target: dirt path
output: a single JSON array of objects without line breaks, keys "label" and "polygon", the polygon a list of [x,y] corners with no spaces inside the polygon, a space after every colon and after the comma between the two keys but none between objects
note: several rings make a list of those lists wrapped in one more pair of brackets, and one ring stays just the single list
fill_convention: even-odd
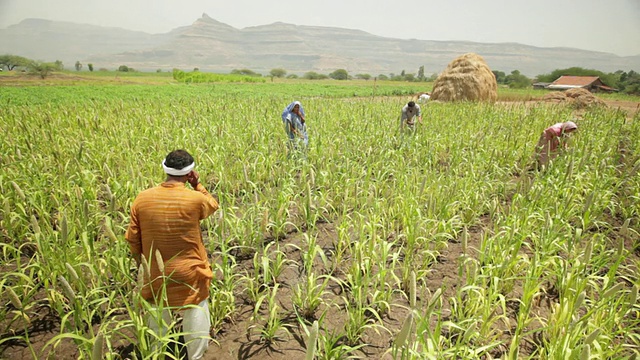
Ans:
[{"label": "dirt path", "polygon": [[612,108],[616,108],[627,112],[628,114],[627,118],[632,119],[640,113],[640,98],[634,102],[630,101],[626,101],[612,100],[609,101],[605,100],[608,106]]}]

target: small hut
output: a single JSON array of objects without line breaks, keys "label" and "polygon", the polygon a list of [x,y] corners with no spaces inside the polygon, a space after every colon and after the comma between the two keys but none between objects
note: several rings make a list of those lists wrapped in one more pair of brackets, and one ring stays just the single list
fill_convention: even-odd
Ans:
[{"label": "small hut", "polygon": [[602,92],[611,93],[619,90],[605,85],[598,76],[561,76],[552,83],[545,87],[548,89],[557,90],[581,89],[585,89],[591,92]]}]

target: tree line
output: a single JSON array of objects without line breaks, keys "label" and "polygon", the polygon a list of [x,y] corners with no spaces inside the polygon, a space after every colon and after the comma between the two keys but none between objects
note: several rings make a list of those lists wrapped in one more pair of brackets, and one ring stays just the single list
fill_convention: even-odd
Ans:
[{"label": "tree line", "polygon": [[328,74],[323,74],[312,71],[307,72],[300,76],[296,74],[288,74],[286,69],[279,68],[275,68],[271,70],[268,76],[272,78],[300,78],[310,80],[320,80],[324,79],[347,80],[356,79],[367,80],[374,79],[396,81],[421,82],[435,81],[438,75],[435,73],[428,77],[425,76],[424,70],[424,66],[420,66],[417,73],[408,73],[403,69],[400,74],[380,74],[376,76],[366,73],[359,73],[351,76],[346,69],[338,69]]},{"label": "tree line", "polygon": [[[598,76],[603,83],[624,93],[640,95],[640,74],[632,70],[628,71],[618,70],[613,73],[605,73],[597,70],[578,67],[573,67],[565,69],[557,69],[547,74],[541,74],[532,79],[522,74],[517,70],[513,70],[510,74],[497,70],[492,71],[498,84],[507,86],[511,88],[528,88],[535,82],[549,83],[564,75],[579,76]],[[350,74],[344,69],[338,69],[328,74],[323,74],[312,71],[307,72],[300,76],[296,74],[290,74],[283,68],[273,68],[266,77],[275,78],[300,78],[310,80],[320,80],[325,79],[344,80],[357,79],[368,80],[372,79],[395,81],[418,82],[434,82],[438,76],[436,72],[429,76],[425,75],[424,66],[420,66],[417,73],[410,73],[403,70],[398,74],[393,73],[374,76],[366,73]],[[15,55],[0,55],[0,69],[5,68],[10,71],[19,68],[24,68],[28,72],[44,78],[51,72],[64,70],[64,65],[59,59],[54,62],[41,62]],[[248,69],[233,69],[230,74],[254,77],[262,77],[263,75]],[[120,65],[116,71],[133,73],[134,69],[125,65]],[[84,65],[77,60],[74,66],[76,71],[81,71]],[[94,70],[93,64],[89,63],[87,67],[90,72]],[[196,67],[193,71],[200,71]]]},{"label": "tree line", "polygon": [[[0,55],[0,70],[4,70],[5,68],[9,71],[13,71],[18,67],[31,74],[38,75],[43,79],[51,73],[51,72],[64,70],[64,65],[62,61],[58,60],[51,62],[43,62],[16,55]],[[75,70],[80,71],[83,66],[78,60],[75,64]],[[94,70],[93,64],[89,63],[87,66],[90,72]]]}]

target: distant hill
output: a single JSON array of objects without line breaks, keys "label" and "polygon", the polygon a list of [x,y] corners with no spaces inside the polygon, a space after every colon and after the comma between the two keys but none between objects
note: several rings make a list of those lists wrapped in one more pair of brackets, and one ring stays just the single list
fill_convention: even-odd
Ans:
[{"label": "distant hill", "polygon": [[557,69],[577,66],[606,72],[640,70],[640,56],[622,57],[613,54],[569,48],[543,48],[514,43],[480,43],[461,41],[404,40],[377,36],[363,31],[330,27],[302,26],[280,23],[237,29],[204,14],[191,25],[177,28],[166,34],[151,34],[117,28],[35,19],[28,19],[0,31],[0,54],[13,54],[46,61],[62,60],[67,68],[72,68],[77,60],[86,65],[93,62],[94,68],[116,69],[120,64],[141,70],[171,69],[176,68],[189,71],[196,67],[203,71],[229,72],[234,69],[249,69],[264,74],[275,68],[283,68],[289,73],[302,74],[309,71],[327,74],[337,69],[345,69],[352,75],[363,73],[373,75],[405,72],[416,74],[420,66],[424,66],[426,76],[441,72],[453,58],[468,52],[474,52],[484,57],[491,69],[508,73],[516,69],[530,77]]}]

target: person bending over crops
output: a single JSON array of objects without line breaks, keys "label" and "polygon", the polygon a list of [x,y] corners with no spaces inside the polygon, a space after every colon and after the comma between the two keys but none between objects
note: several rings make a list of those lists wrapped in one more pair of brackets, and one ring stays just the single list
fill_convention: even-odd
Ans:
[{"label": "person bending over crops", "polygon": [[536,148],[536,159],[538,167],[544,166],[548,166],[549,161],[555,158],[558,154],[558,149],[567,147],[567,138],[569,134],[577,130],[577,125],[571,121],[561,123],[557,123],[545,129],[541,135]]},{"label": "person bending over crops", "polygon": [[289,145],[290,149],[303,149],[307,147],[308,143],[308,137],[306,129],[305,114],[303,107],[299,101],[294,101],[285,108],[282,114],[282,120],[289,139]]},{"label": "person bending over crops", "polygon": [[[131,207],[130,222],[125,237],[136,262],[144,268],[148,264],[150,279],[145,276],[144,285],[141,291],[142,297],[154,305],[161,303],[175,309],[184,310],[182,325],[189,359],[201,359],[208,346],[210,326],[209,305],[209,288],[213,274],[203,242],[199,222],[214,213],[219,207],[218,203],[199,181],[199,173],[194,170],[195,164],[193,157],[186,150],[175,150],[168,154],[162,163],[164,171],[167,175],[166,180],[159,185],[141,192],[135,199]],[[157,334],[161,328],[166,333],[166,327],[158,325],[155,318],[149,318],[149,325]],[[170,323],[170,315],[166,307],[162,315],[166,323]],[[188,182],[193,190],[189,189],[184,185]]]},{"label": "person bending over crops", "polygon": [[414,130],[415,124],[415,118],[420,123],[422,122],[422,118],[420,106],[413,101],[409,101],[402,109],[401,116],[401,128],[402,130],[406,129],[410,130]]}]

